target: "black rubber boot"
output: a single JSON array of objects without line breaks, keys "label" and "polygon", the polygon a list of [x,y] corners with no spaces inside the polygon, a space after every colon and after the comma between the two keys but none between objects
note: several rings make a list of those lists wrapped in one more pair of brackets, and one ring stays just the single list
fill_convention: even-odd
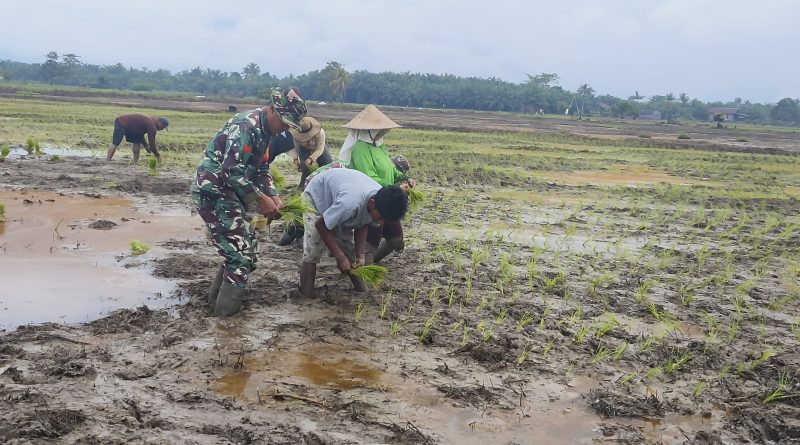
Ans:
[{"label": "black rubber boot", "polygon": [[295,239],[289,232],[288,230],[283,232],[283,234],[277,244],[280,246],[286,246],[292,243]]},{"label": "black rubber boot", "polygon": [[209,306],[213,309],[215,306],[218,293],[222,284],[224,268],[224,265],[220,266],[215,277],[212,281],[208,291],[208,300]]},{"label": "black rubber boot", "polygon": [[240,311],[243,301],[243,297],[245,292],[245,288],[236,286],[230,282],[224,281],[221,285],[214,309],[214,316],[227,317],[235,314]]}]

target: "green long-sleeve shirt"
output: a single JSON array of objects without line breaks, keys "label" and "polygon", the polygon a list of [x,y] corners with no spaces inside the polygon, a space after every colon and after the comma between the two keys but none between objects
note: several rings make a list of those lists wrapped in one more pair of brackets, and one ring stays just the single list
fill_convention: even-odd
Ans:
[{"label": "green long-sleeve shirt", "polygon": [[398,170],[392,161],[383,145],[375,146],[359,140],[353,145],[351,156],[350,167],[362,172],[376,181],[382,186],[393,185],[399,182],[408,180],[407,175]]}]

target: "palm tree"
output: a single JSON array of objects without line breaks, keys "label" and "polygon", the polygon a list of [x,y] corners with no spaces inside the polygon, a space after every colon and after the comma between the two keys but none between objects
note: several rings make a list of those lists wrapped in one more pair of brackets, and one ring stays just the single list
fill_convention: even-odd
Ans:
[{"label": "palm tree", "polygon": [[330,61],[325,68],[329,75],[329,84],[331,95],[333,101],[343,102],[343,98],[345,94],[347,86],[351,80],[349,74],[345,69],[343,65],[334,61]]},{"label": "palm tree", "polygon": [[666,107],[666,119],[668,123],[670,119],[670,113],[672,104],[675,100],[676,98],[674,94],[672,93],[668,93],[664,98],[667,104]]},{"label": "palm tree", "polygon": [[591,100],[591,98],[595,91],[587,83],[583,83],[578,89],[577,94],[581,95],[582,99],[578,120],[582,120],[583,113],[587,94]]},{"label": "palm tree", "polygon": [[242,74],[246,79],[257,78],[261,71],[259,65],[254,62],[249,62],[246,66],[242,68]]}]

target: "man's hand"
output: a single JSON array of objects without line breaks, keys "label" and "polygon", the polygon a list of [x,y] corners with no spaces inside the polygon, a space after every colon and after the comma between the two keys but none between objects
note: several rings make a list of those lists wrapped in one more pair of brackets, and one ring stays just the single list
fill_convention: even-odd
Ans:
[{"label": "man's hand", "polygon": [[408,179],[408,183],[411,188],[414,188],[416,185],[416,181],[413,179]]},{"label": "man's hand", "polygon": [[362,266],[365,265],[365,255],[360,255],[358,256],[357,256],[355,261],[352,265],[352,268],[357,268]]},{"label": "man's hand", "polygon": [[404,181],[397,184],[403,191],[407,193],[408,189],[409,189],[410,185],[408,181]]},{"label": "man's hand", "polygon": [[313,165],[314,161],[313,159],[309,157],[305,161],[305,165],[309,167],[312,165]]},{"label": "man's hand", "polygon": [[344,254],[336,258],[337,263],[337,267],[343,275],[349,275],[351,268],[351,264],[349,260]]},{"label": "man's hand", "polygon": [[272,219],[277,219],[278,207],[272,197],[267,196],[262,194],[263,195],[259,195],[257,203],[259,211],[265,216]]}]

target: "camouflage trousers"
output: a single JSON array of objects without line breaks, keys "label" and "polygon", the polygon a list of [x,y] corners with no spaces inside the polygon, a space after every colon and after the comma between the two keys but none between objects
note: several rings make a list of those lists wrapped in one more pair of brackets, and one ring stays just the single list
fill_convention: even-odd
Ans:
[{"label": "camouflage trousers", "polygon": [[243,204],[235,197],[222,196],[218,197],[210,197],[201,193],[192,191],[192,201],[210,233],[212,243],[225,260],[223,278],[238,287],[245,287],[250,273],[256,269],[258,246],[258,241],[249,221]]}]

